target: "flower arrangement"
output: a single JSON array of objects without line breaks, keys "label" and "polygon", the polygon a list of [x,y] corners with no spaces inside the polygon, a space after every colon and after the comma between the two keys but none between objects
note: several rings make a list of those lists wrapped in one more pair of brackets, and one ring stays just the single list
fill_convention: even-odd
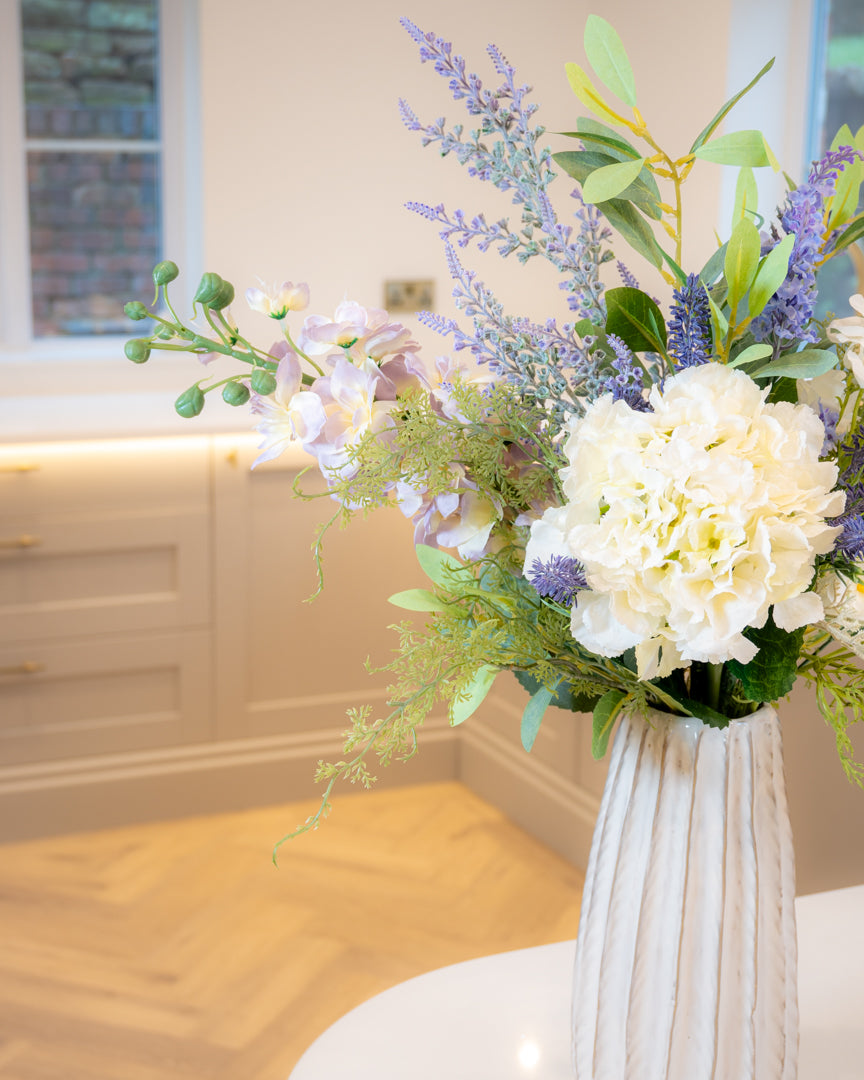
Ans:
[{"label": "flower arrangement", "polygon": [[[216,388],[230,406],[252,405],[264,462],[296,442],[314,458],[337,508],[330,523],[394,505],[412,522],[418,559],[431,584],[390,598],[422,620],[401,623],[386,716],[353,708],[342,761],[318,766],[326,789],[321,807],[298,831],[317,826],[337,779],[370,784],[370,759],[408,758],[416,751],[416,729],[439,702],[457,725],[475,712],[500,672],[512,670],[529,695],[522,721],[522,744],[530,750],[548,705],[593,714],[593,750],[601,757],[622,708],[657,708],[721,727],[787,695],[798,677],[811,681],[849,777],[864,784],[847,730],[864,712],[864,498],[864,296],[852,297],[853,316],[820,322],[814,315],[819,267],[864,234],[864,214],[855,213],[864,169],[864,131],[843,130],[770,222],[758,216],[754,169],[778,166],[759,131],[716,132],[737,102],[771,68],[771,63],[719,110],[683,155],[673,157],[656,143],[637,106],[635,79],[621,40],[605,19],[590,16],[584,50],[601,88],[576,64],[566,65],[572,91],[589,112],[566,137],[572,149],[546,150],[527,88],[494,45],[488,51],[500,84],[489,90],[445,41],[403,19],[403,26],[470,116],[472,127],[425,124],[400,102],[407,128],[513,198],[518,223],[411,202],[408,208],[439,227],[462,321],[426,312],[419,319],[452,342],[453,354],[427,361],[408,330],[380,310],[342,302],[332,317],[307,314],[297,330],[288,327],[309,305],[309,288],[292,282],[246,292],[247,303],[279,325],[278,341],[264,349],[243,337],[229,314],[235,288],[215,273],[205,273],[194,296],[192,324],[178,318],[167,291],[179,270],[169,261],[154,268],[155,304],[127,303],[130,318],[154,320],[155,332],[126,343],[127,358],[139,363],[161,348],[234,359],[246,367],[222,380],[200,379],[175,403],[181,416],[196,416]],[[510,315],[456,252],[473,246],[524,262],[547,259],[558,271],[573,319],[540,324]],[[682,268],[682,188],[693,168],[705,162],[738,167],[731,235],[698,272]],[[667,313],[619,259],[620,286],[608,287],[600,272],[612,259],[613,229],[617,248],[629,247],[672,287]],[[569,224],[552,204],[549,187],[562,173],[576,181]]]}]

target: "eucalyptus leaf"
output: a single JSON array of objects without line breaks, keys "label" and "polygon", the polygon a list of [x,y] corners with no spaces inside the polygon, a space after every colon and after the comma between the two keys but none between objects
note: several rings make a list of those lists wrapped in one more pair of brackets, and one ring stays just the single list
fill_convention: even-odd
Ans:
[{"label": "eucalyptus leaf", "polygon": [[686,285],[687,275],[684,270],[680,267],[664,249],[660,248],[659,249],[663,259],[669,267],[680,285]]},{"label": "eucalyptus leaf", "polygon": [[758,209],[758,190],[752,169],[748,166],[743,166],[739,171],[736,187],[732,223],[733,228],[740,221],[744,219],[747,213],[755,214]]},{"label": "eucalyptus leaf", "polygon": [[724,265],[724,271],[728,289],[727,300],[733,321],[740,301],[750,287],[758,270],[761,244],[759,232],[749,219],[743,217],[734,228],[728,242]]},{"label": "eucalyptus leaf", "polygon": [[469,718],[479,707],[490,691],[499,670],[491,665],[482,665],[475,673],[467,688],[465,697],[452,701],[450,709],[450,721],[453,726],[457,726]]},{"label": "eucalyptus leaf", "polygon": [[611,199],[603,203],[599,208],[608,222],[631,247],[655,266],[661,268],[663,261],[663,253],[650,227],[632,204],[623,200]]},{"label": "eucalyptus leaf", "polygon": [[803,378],[807,379],[816,377],[834,368],[838,359],[836,353],[831,350],[813,349],[806,349],[799,352],[784,354],[749,373],[752,379],[787,377],[795,379]]},{"label": "eucalyptus leaf", "polygon": [[631,152],[629,156],[642,156],[621,133],[598,120],[591,117],[582,116],[577,118],[576,123],[577,131],[582,132],[593,133],[611,137],[628,147]]},{"label": "eucalyptus leaf", "polygon": [[424,612],[444,612],[447,606],[428,590],[418,588],[399,592],[389,597],[388,602],[405,610]]},{"label": "eucalyptus leaf", "polygon": [[700,279],[705,286],[709,286],[714,283],[721,274],[723,270],[728,242],[720,246],[711,256],[705,264],[699,274]]},{"label": "eucalyptus leaf", "polygon": [[531,751],[546,711],[553,697],[553,692],[542,685],[539,690],[530,698],[524,709],[521,721],[520,731],[521,741],[524,749],[529,752]]},{"label": "eucalyptus leaf", "polygon": [[595,760],[600,760],[605,755],[611,733],[622,707],[626,703],[628,696],[625,692],[618,690],[610,690],[600,698],[593,712],[592,743],[592,755]]},{"label": "eucalyptus leaf", "polygon": [[611,25],[602,17],[592,14],[586,20],[584,39],[585,53],[591,65],[601,82],[622,101],[631,106],[636,106],[635,83],[631,65],[620,37]]},{"label": "eucalyptus leaf", "polygon": [[748,300],[749,315],[754,318],[763,311],[768,301],[776,292],[787,276],[789,260],[795,240],[795,234],[787,234],[762,260],[751,288]]},{"label": "eucalyptus leaf", "polygon": [[864,236],[864,213],[858,215],[850,222],[845,230],[838,238],[835,242],[831,255],[843,249],[852,243]]},{"label": "eucalyptus leaf", "polygon": [[751,81],[744,88],[729,99],[697,137],[690,149],[690,153],[695,153],[711,136],[718,126],[739,100],[749,92],[772,67],[775,59],[771,58]]},{"label": "eucalyptus leaf", "polygon": [[638,151],[622,139],[604,134],[588,131],[577,130],[557,133],[565,137],[579,140],[585,143],[598,146],[617,160],[622,161],[641,156]]},{"label": "eucalyptus leaf", "polygon": [[578,65],[574,63],[567,63],[564,68],[572,90],[579,100],[596,115],[602,120],[616,124],[622,120],[605,102],[594,86],[586,72]]},{"label": "eucalyptus leaf", "polygon": [[[575,693],[570,685],[562,680],[557,685],[551,701],[551,705],[560,709],[580,713],[592,712],[601,695],[586,693]],[[520,685],[532,696],[536,693],[542,683],[527,671],[517,669],[513,672]]]},{"label": "eucalyptus leaf", "polygon": [[466,567],[451,555],[431,546],[419,544],[415,548],[416,555],[421,567],[426,575],[436,584],[443,587],[447,587],[452,584],[452,574],[466,571]]},{"label": "eucalyptus leaf", "polygon": [[[564,151],[554,154],[553,158],[564,171],[583,186],[583,198],[585,183],[594,172],[620,162],[610,154],[595,150]],[[654,220],[659,220],[662,215],[660,193],[654,178],[647,168],[642,167],[635,178],[620,192],[620,201],[631,202]],[[606,199],[600,210],[605,213]]]},{"label": "eucalyptus leaf", "polygon": [[665,324],[659,308],[647,294],[638,289],[627,287],[620,287],[606,291],[607,313],[606,334],[614,334],[621,338],[633,352],[665,352],[667,342]]},{"label": "eucalyptus leaf", "polygon": [[714,299],[709,293],[708,300],[712,318],[718,337],[725,337],[729,327],[729,322]]},{"label": "eucalyptus leaf", "polygon": [[621,162],[616,162],[591,172],[582,186],[582,197],[585,202],[592,204],[600,203],[620,195],[638,176],[642,169],[644,162],[643,158]]},{"label": "eucalyptus leaf", "polygon": [[765,167],[773,164],[774,158],[762,133],[756,130],[744,130],[723,135],[701,145],[694,151],[694,155],[701,159],[719,164],[756,167]]},{"label": "eucalyptus leaf", "polygon": [[727,366],[733,368],[757,361],[771,354],[773,348],[766,343],[757,343],[749,346],[737,354],[734,358],[729,360]]}]

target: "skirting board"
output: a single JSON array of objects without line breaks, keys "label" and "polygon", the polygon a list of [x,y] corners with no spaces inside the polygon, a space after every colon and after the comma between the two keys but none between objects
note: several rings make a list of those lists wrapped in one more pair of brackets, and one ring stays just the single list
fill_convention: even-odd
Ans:
[{"label": "skirting board", "polygon": [[[0,843],[188,816],[224,812],[320,797],[321,789],[312,780],[318,760],[338,760],[342,755],[341,730],[334,729],[303,736],[279,736],[110,755],[0,769]],[[421,750],[411,761],[372,771],[380,788],[456,779],[458,770],[457,735],[445,722],[428,721],[424,726]],[[286,829],[298,823],[286,822]]]},{"label": "skirting board", "polygon": [[468,723],[461,731],[459,751],[459,780],[504,812],[509,818],[574,864],[583,868],[587,865],[594,825],[599,809],[599,800],[575,783],[562,777],[489,728],[472,731]]}]

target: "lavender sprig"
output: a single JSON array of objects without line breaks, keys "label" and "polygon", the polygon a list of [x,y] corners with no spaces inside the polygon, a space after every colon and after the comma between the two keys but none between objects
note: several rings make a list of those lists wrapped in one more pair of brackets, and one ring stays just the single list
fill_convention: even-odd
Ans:
[{"label": "lavender sprig", "polygon": [[676,369],[693,366],[705,363],[710,359],[711,337],[710,308],[706,291],[698,275],[690,274],[682,288],[674,290],[668,326],[668,338],[667,351],[674,361]]},{"label": "lavender sprig", "polygon": [[[423,145],[437,143],[443,156],[453,152],[461,164],[467,165],[469,174],[491,182],[502,191],[511,191],[514,203],[522,205],[522,226],[519,249],[525,260],[539,254],[549,259],[568,279],[561,287],[579,296],[570,305],[586,317],[603,320],[602,286],[598,272],[599,265],[610,256],[601,246],[610,234],[595,209],[581,206],[576,216],[580,223],[577,233],[559,223],[545,191],[555,178],[549,149],[537,147],[544,128],[531,125],[537,106],[526,101],[530,88],[515,82],[515,71],[495,45],[487,49],[502,83],[496,90],[486,90],[477,76],[467,72],[464,59],[452,53],[452,46],[441,38],[422,31],[407,18],[401,23],[420,47],[421,61],[432,61],[437,72],[448,79],[453,98],[464,103],[470,115],[480,117],[480,127],[467,135],[460,124],[448,131],[444,118],[424,126],[405,102],[400,102],[401,115],[409,129],[421,132]],[[510,236],[518,235],[504,222],[501,228]],[[505,249],[516,250],[511,241],[504,243]]]},{"label": "lavender sprig", "polygon": [[420,313],[421,322],[446,334],[452,334],[456,350],[469,349],[479,363],[488,364],[494,372],[508,379],[526,399],[543,404],[554,427],[560,426],[567,415],[582,412],[587,398],[595,396],[602,387],[599,365],[576,335],[571,323],[559,328],[554,318],[541,327],[524,318],[516,318],[505,315],[501,304],[473,272],[463,267],[452,245],[445,241],[447,264],[455,283],[453,294],[457,307],[473,319],[473,334],[465,333],[455,322],[427,313]]},{"label": "lavender sprig", "polygon": [[614,358],[610,363],[616,374],[607,377],[604,383],[604,390],[613,392],[613,400],[622,400],[635,411],[649,411],[650,407],[643,396],[643,387],[642,370],[637,363],[631,350],[619,336],[609,333],[606,339],[613,350]]},{"label": "lavender sprig", "polygon": [[[817,297],[815,269],[827,242],[823,235],[825,199],[834,193],[839,172],[843,166],[862,156],[853,147],[845,146],[830,152],[812,165],[807,181],[788,194],[785,206],[781,213],[780,224],[784,233],[795,235],[786,278],[760,315],[750,325],[756,342],[772,341],[777,352],[785,341],[815,343],[819,338],[818,330],[811,325]],[[763,254],[772,249],[781,238],[775,225],[763,242]]]}]

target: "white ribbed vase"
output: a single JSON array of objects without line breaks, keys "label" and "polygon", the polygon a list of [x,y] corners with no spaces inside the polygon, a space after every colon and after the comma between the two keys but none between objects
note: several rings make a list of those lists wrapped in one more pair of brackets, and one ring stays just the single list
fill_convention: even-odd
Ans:
[{"label": "white ribbed vase", "polygon": [[591,849],[578,932],[573,1005],[574,1057],[576,1080],[796,1080],[798,1032],[794,859],[783,772],[781,735],[776,711],[766,708],[721,730],[707,727],[700,722],[651,712],[650,725],[639,712],[623,716],[614,740],[609,771]]}]

